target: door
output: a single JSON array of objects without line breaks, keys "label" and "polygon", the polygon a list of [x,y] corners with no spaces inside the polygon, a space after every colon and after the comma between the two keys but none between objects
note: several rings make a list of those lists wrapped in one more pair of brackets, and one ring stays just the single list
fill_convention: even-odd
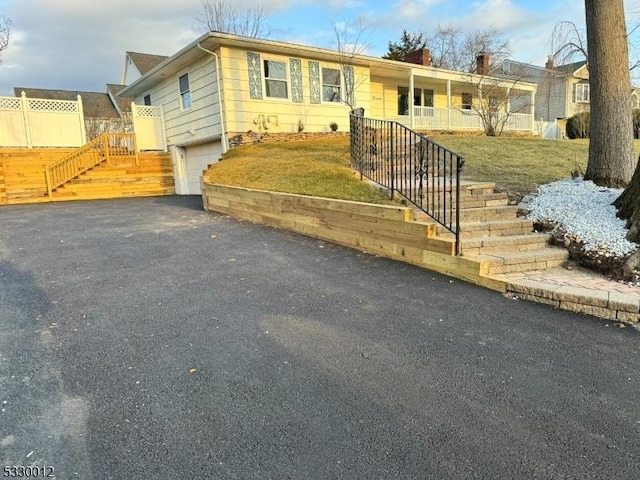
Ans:
[{"label": "door", "polygon": [[217,163],[221,155],[221,144],[218,140],[218,142],[188,147],[185,148],[185,167],[182,174],[186,176],[186,188],[186,192],[180,193],[192,195],[201,195],[200,179],[204,170],[206,170],[210,164]]}]

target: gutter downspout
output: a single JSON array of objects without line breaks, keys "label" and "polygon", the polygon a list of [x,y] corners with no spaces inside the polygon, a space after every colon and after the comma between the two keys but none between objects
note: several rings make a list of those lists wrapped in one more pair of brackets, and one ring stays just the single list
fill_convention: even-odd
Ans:
[{"label": "gutter downspout", "polygon": [[201,50],[213,56],[215,60],[216,71],[217,91],[219,102],[219,109],[221,129],[222,151],[223,154],[228,151],[228,142],[226,136],[224,115],[220,85],[219,57],[215,52],[209,50],[202,47],[200,43],[197,43],[197,47]]}]

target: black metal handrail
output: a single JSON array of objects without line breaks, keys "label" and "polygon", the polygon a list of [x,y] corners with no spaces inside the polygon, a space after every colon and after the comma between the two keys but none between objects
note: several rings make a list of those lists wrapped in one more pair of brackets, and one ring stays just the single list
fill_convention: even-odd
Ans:
[{"label": "black metal handrail", "polygon": [[367,118],[362,115],[362,111],[354,110],[350,115],[350,132],[351,166],[363,176],[389,189],[391,198],[396,192],[432,218],[455,236],[455,252],[460,254],[460,173],[464,163],[464,158],[397,122]]}]

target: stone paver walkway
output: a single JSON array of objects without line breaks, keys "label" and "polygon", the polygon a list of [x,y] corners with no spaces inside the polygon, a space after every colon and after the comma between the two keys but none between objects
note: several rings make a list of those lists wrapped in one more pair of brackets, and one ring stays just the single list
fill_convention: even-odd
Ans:
[{"label": "stone paver walkway", "polygon": [[623,323],[637,324],[640,317],[640,288],[636,286],[611,280],[594,272],[576,268],[561,268],[492,275],[492,278],[505,282],[507,286],[507,294],[526,300],[548,304],[557,308],[583,313]]}]

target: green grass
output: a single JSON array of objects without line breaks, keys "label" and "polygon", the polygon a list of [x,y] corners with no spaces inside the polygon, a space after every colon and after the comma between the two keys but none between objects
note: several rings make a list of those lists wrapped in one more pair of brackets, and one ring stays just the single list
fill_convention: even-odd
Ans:
[{"label": "green grass", "polygon": [[[212,182],[258,189],[376,203],[390,203],[389,199],[375,188],[360,181],[358,176],[354,175],[349,167],[349,140],[346,136],[338,138],[241,146],[229,151],[223,161],[212,166],[209,171]],[[546,140],[531,138],[448,135],[436,135],[429,138],[466,158],[462,179],[480,182],[494,182],[500,189],[522,193],[534,191],[539,185],[571,177],[571,172],[579,168],[583,173],[586,169],[588,153],[588,140]],[[640,151],[640,141],[636,141],[636,152]]]},{"label": "green grass", "polygon": [[583,173],[586,169],[588,154],[588,140],[566,140],[560,141],[529,138],[450,135],[440,135],[430,137],[434,141],[463,156],[466,160],[463,170],[462,178],[466,180],[495,182],[498,187],[505,190],[526,192],[535,190],[539,185],[570,177],[572,172],[579,168]]},{"label": "green grass", "polygon": [[224,160],[212,166],[208,171],[211,182],[257,189],[382,204],[392,203],[388,197],[372,186],[361,181],[349,167],[349,138],[343,138],[239,146],[231,150],[224,155]]}]

